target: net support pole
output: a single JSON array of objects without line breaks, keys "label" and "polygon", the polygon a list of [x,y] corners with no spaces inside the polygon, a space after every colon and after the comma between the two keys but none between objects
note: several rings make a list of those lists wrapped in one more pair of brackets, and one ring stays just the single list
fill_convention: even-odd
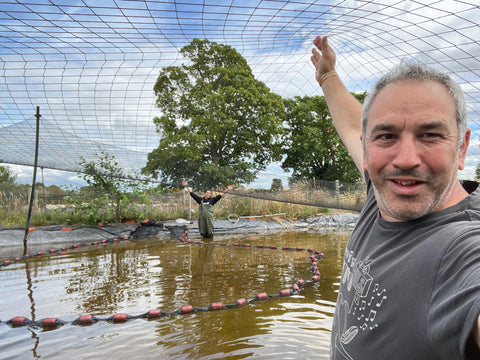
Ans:
[{"label": "net support pole", "polygon": [[26,255],[28,251],[27,244],[27,240],[29,232],[30,222],[34,200],[35,192],[36,175],[37,171],[38,161],[39,136],[40,114],[40,108],[38,105],[36,108],[36,128],[35,151],[35,155],[33,173],[32,185],[28,210],[25,232],[23,242],[24,251],[24,255]]}]

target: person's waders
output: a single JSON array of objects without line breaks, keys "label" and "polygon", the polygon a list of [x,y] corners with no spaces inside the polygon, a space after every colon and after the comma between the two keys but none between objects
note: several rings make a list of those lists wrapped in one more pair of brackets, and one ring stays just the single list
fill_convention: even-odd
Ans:
[{"label": "person's waders", "polygon": [[200,204],[199,209],[199,214],[198,223],[200,235],[204,238],[213,238],[214,232],[214,206],[204,202]]}]

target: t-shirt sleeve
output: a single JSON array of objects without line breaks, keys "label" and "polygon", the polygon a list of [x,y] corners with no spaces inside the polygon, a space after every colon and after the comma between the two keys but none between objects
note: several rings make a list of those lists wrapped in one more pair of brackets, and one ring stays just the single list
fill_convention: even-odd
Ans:
[{"label": "t-shirt sleeve", "polygon": [[434,352],[442,359],[467,359],[467,357],[458,357],[458,354],[465,354],[467,343],[480,313],[480,228],[479,224],[473,225],[471,221],[463,227],[462,224],[456,224],[457,230],[452,234],[442,234],[442,236],[451,236],[456,238],[446,250],[438,265],[438,272],[432,292],[432,296],[427,318],[427,328],[428,336]]},{"label": "t-shirt sleeve", "polygon": [[211,197],[210,204],[212,205],[216,204],[222,197],[221,195],[218,195],[216,196],[212,198]]},{"label": "t-shirt sleeve", "polygon": [[202,200],[202,197],[201,197],[196,194],[192,192],[190,192],[190,196],[198,203],[200,204]]}]

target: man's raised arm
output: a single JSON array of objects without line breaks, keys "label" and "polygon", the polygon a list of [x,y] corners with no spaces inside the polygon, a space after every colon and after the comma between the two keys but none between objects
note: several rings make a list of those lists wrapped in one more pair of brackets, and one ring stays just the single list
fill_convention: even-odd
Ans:
[{"label": "man's raised arm", "polygon": [[347,148],[361,174],[363,175],[363,151],[361,141],[361,125],[362,105],[346,88],[336,73],[335,68],[336,55],[332,48],[328,44],[327,37],[317,36],[313,42],[315,46],[312,50],[311,60],[316,69],[316,78],[323,90],[324,96],[334,122],[336,129],[344,144]]}]

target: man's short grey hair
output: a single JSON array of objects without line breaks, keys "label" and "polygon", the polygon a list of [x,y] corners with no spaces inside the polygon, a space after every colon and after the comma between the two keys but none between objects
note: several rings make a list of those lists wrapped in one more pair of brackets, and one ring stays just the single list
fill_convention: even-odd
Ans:
[{"label": "man's short grey hair", "polygon": [[445,86],[453,98],[456,110],[457,129],[458,133],[457,150],[458,152],[463,144],[467,126],[467,109],[464,94],[459,85],[448,75],[416,62],[412,62],[402,61],[399,65],[381,78],[367,96],[364,102],[362,116],[362,145],[365,147],[366,128],[369,111],[373,101],[381,90],[389,84],[400,81],[427,81],[429,80],[436,81]]}]

